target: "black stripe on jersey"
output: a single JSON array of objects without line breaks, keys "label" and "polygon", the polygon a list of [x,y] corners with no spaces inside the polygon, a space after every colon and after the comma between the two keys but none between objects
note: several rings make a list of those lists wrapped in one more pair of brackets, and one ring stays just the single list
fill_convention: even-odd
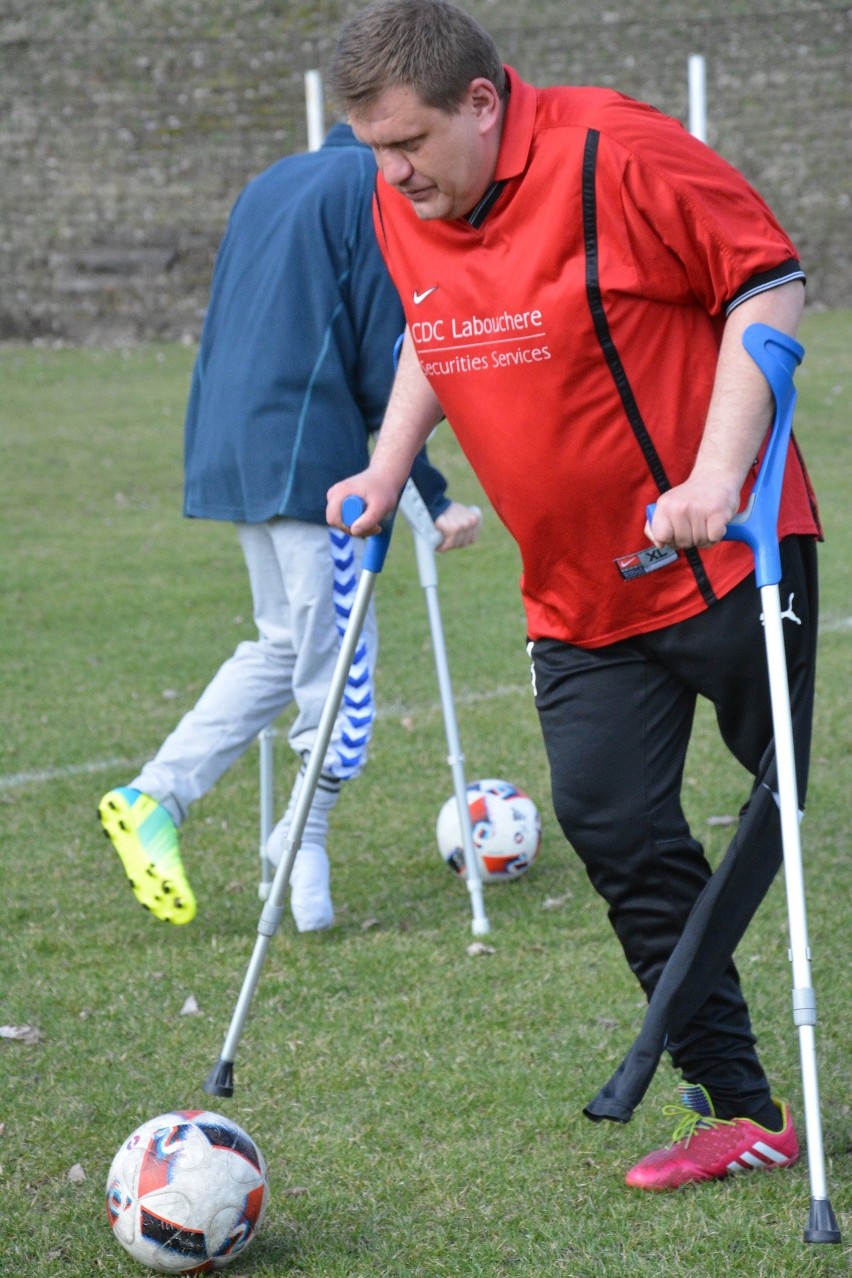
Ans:
[{"label": "black stripe on jersey", "polygon": [[[480,228],[497,200],[506,182],[501,180],[492,182],[478,203],[464,219],[475,229]],[[384,224],[383,212],[377,184],[374,188],[374,196],[383,238],[387,242]]]},{"label": "black stripe on jersey", "polygon": [[466,221],[475,229],[479,229],[482,225],[505,185],[505,181],[494,181],[489,187],[476,205],[466,217]]},{"label": "black stripe on jersey", "polygon": [[724,308],[726,318],[740,304],[752,297],[797,279],[805,283],[806,277],[797,259],[789,259],[773,269],[754,275],[741,286]]},{"label": "black stripe on jersey", "polygon": [[[596,175],[599,132],[589,129],[584,148],[582,183],[582,201],[586,272],[586,294],[598,340],[619,394],[625,413],[642,452],[649,470],[661,493],[670,489],[671,485],[638,406],[610,330],[600,290],[597,223],[596,212]],[[684,553],[705,603],[710,606],[717,601],[697,549],[691,546]]]}]

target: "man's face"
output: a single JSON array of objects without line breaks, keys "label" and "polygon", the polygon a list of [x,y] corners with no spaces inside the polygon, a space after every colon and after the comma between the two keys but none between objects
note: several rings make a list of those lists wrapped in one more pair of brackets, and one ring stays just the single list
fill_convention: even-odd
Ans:
[{"label": "man's face", "polygon": [[357,137],[372,148],[380,171],[387,182],[407,198],[420,219],[453,219],[468,214],[491,184],[495,170],[502,120],[502,105],[493,85],[486,79],[473,80],[460,107],[451,114],[424,104],[414,90],[406,86],[389,87],[370,105],[350,114],[350,122]]}]

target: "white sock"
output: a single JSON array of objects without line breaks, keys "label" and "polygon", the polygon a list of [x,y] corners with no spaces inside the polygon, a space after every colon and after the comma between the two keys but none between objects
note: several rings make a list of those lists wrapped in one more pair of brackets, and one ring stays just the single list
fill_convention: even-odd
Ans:
[{"label": "white sock", "polygon": [[[307,818],[300,845],[290,874],[291,910],[299,932],[319,930],[330,927],[335,920],[330,893],[330,867],[325,845],[327,839],[329,816],[339,797],[339,782],[337,778],[328,778],[323,774],[317,787]],[[294,784],[285,814],[272,831],[267,842],[266,855],[272,866],[276,868],[282,857],[288,836],[293,813],[303,783],[303,772],[301,769]]]},{"label": "white sock", "polygon": [[325,848],[308,846],[303,843],[299,850],[292,868],[290,881],[291,895],[291,910],[298,932],[304,932],[322,930],[334,924],[334,913],[330,893],[330,864]]}]

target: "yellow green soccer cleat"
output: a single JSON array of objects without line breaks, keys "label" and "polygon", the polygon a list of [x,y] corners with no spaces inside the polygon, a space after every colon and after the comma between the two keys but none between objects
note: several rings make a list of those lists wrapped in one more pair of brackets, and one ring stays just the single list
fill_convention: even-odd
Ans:
[{"label": "yellow green soccer cleat", "polygon": [[180,856],[177,829],[167,810],[153,798],[131,787],[120,787],[107,793],[100,802],[98,814],[105,833],[118,853],[137,900],[160,920],[178,924],[190,923],[196,912],[196,900],[184,872]]}]

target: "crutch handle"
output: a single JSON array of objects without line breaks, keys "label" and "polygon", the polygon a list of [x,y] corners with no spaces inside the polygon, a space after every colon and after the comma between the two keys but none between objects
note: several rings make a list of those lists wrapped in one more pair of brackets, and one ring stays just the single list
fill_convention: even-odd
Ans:
[{"label": "crutch handle", "polygon": [[751,548],[755,560],[756,584],[759,588],[780,583],[781,568],[777,529],[779,507],[796,399],[793,375],[804,354],[804,347],[792,337],[765,324],[752,324],[743,332],[743,344],[767,380],[775,402],[775,413],[766,449],[754,487],[744,510],[734,517],[729,524],[724,539],[742,541]]},{"label": "crutch handle", "polygon": [[[755,484],[744,509],[729,522],[723,540],[736,540],[746,543],[751,548],[755,561],[756,586],[776,585],[782,577],[777,532],[779,506],[796,398],[793,375],[804,354],[804,347],[792,337],[761,322],[747,327],[743,334],[743,345],[767,380],[775,402],[775,411],[766,449]],[[653,518],[656,502],[647,506],[646,513],[649,523]]]},{"label": "crutch handle", "polygon": [[353,494],[351,494],[344,498],[341,509],[341,515],[343,522],[350,526],[363,513],[366,508],[366,504],[362,498]]},{"label": "crutch handle", "polygon": [[[390,518],[382,527],[382,531],[368,538],[362,563],[362,568],[376,574],[381,572],[389,546],[394,521]],[[359,495],[349,494],[343,501],[341,509],[341,520],[349,527],[359,518],[366,508],[366,502]]]}]

